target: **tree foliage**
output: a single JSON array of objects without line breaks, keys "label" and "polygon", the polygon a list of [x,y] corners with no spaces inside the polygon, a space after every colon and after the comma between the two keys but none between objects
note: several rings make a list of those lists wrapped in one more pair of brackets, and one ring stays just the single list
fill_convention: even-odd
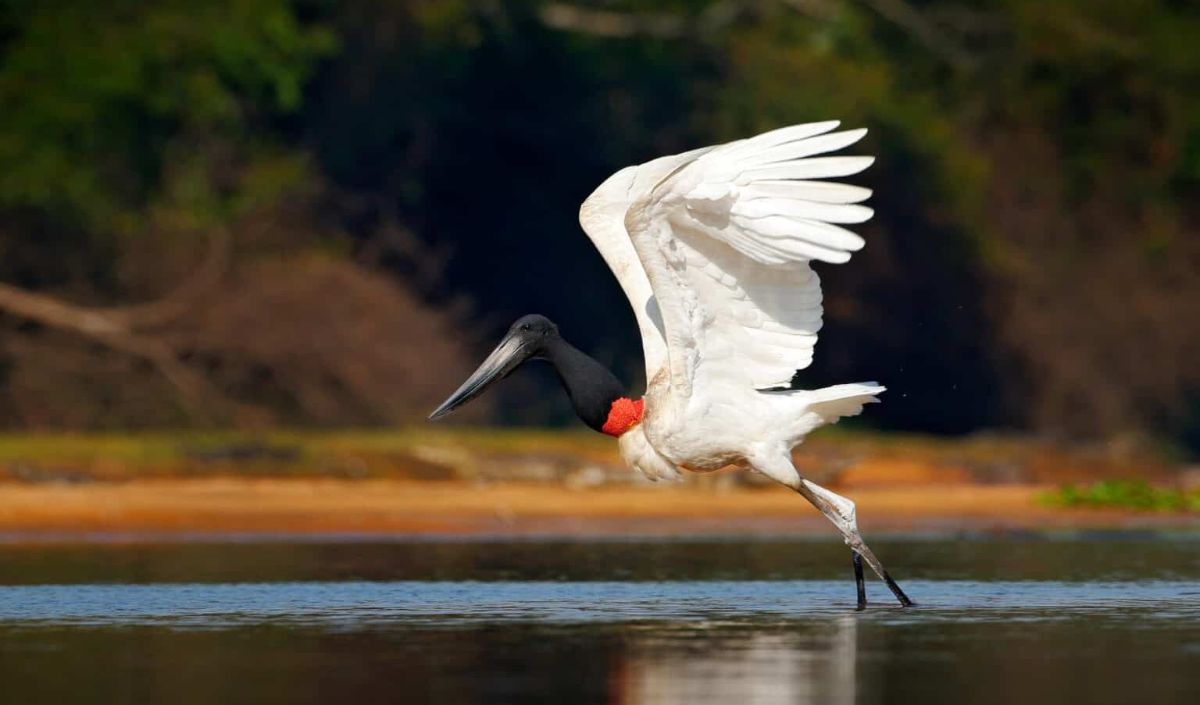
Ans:
[{"label": "tree foliage", "polygon": [[272,139],[273,119],[300,108],[303,88],[317,58],[335,48],[335,36],[323,29],[301,25],[285,0],[232,0],[205,2],[119,0],[109,3],[66,0],[43,2],[16,0],[7,5],[7,25],[12,28],[3,45],[3,63],[0,70],[0,205],[37,209],[94,231],[129,232],[140,226],[147,209],[162,199],[195,197],[192,212],[206,215],[214,205],[198,194],[168,193],[174,189],[218,192],[219,183],[174,184],[167,177],[172,171],[213,170],[220,155],[242,163],[253,159]]},{"label": "tree foliage", "polygon": [[[169,260],[191,233],[302,204],[311,231],[301,237],[237,235],[241,256],[271,256],[319,245],[330,255],[388,269],[436,308],[464,298],[472,302],[471,335],[485,338],[519,314],[538,310],[558,320],[571,337],[635,380],[640,363],[631,318],[617,287],[574,223],[577,204],[606,174],[628,163],[789,123],[833,117],[872,128],[865,148],[881,158],[869,175],[878,215],[866,232],[870,245],[850,267],[826,268],[828,325],[809,378],[813,384],[879,377],[892,391],[871,417],[889,427],[954,433],[1001,425],[1083,437],[1146,430],[1193,438],[1200,376],[1189,363],[1200,351],[1190,312],[1200,297],[1200,247],[1196,201],[1200,177],[1200,8],[1172,0],[810,0],[350,1],[10,2],[0,12],[0,186],[0,277],[26,285],[105,295],[155,290],[150,261]],[[537,377],[511,383],[510,420],[553,422],[570,414]]]}]

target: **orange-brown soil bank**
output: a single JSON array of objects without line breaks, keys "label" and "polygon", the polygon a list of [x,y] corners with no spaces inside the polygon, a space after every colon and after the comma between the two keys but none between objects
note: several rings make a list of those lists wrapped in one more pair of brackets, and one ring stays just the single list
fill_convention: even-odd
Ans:
[{"label": "orange-brown soil bank", "polygon": [[[173,533],[556,534],[804,533],[833,537],[833,529],[801,498],[753,472],[726,472],[689,476],[683,483],[652,485],[620,463],[612,440],[595,434],[484,429],[435,429],[423,426],[407,430],[312,433],[280,431],[261,434],[23,435],[0,436],[0,533],[12,538],[88,533]],[[1172,466],[1110,447],[1073,451],[1020,439],[978,438],[953,440],[825,431],[800,447],[794,460],[805,475],[858,501],[861,528],[866,532],[1112,526],[1196,526],[1198,516],[1053,508],[1038,502],[1038,493],[1065,482],[1130,477],[1169,483],[1181,476]]]},{"label": "orange-brown soil bank", "polygon": [[[0,531],[14,538],[95,533],[206,534],[210,533],[357,534],[410,534],[589,535],[718,533],[789,533],[833,536],[831,526],[800,498],[781,488],[725,488],[687,484],[672,486],[604,486],[575,489],[561,485],[513,482],[482,484],[458,481],[430,482],[382,479],[280,478],[255,479],[222,477],[194,479],[151,479],[117,483],[55,484],[0,483]],[[847,491],[857,502],[863,531],[990,530],[1084,527],[1163,526],[1181,528],[1197,525],[1195,516],[1053,509],[1037,503],[1038,485],[929,485],[921,486],[863,487]]]}]

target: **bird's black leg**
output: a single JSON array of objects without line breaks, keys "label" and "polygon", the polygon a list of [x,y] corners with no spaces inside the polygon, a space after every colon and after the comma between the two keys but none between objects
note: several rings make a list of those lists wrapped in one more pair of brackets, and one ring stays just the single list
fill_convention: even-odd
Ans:
[{"label": "bird's black leg", "polygon": [[852,550],[852,558],[856,585],[857,593],[857,610],[860,611],[866,608],[867,603],[862,560],[862,556],[858,551]]},{"label": "bird's black leg", "polygon": [[914,604],[886,571],[882,571],[882,577],[889,588],[900,602],[903,607],[910,607]]}]

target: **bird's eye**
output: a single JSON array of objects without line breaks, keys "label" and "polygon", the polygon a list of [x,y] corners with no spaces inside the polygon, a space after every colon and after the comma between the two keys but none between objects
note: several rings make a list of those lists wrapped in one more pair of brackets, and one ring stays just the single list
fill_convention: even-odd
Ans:
[{"label": "bird's eye", "polygon": [[527,324],[525,324],[521,326],[521,331],[526,332],[530,331],[531,330],[531,326]]}]

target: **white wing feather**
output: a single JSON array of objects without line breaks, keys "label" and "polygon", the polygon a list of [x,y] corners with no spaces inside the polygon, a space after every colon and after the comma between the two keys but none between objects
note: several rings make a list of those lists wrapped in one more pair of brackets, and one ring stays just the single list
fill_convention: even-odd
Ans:
[{"label": "white wing feather", "polygon": [[[619,200],[629,204],[620,230],[612,221],[619,208],[608,211],[603,227],[607,241],[626,231],[643,270],[640,277],[617,273],[643,322],[641,310],[649,295],[656,300],[661,319],[653,331],[661,337],[646,345],[648,377],[666,360],[672,386],[689,395],[694,383],[751,385],[759,389],[789,382],[795,370],[809,366],[822,320],[820,283],[809,261],[843,263],[864,244],[860,236],[838,225],[860,223],[870,219],[872,210],[858,204],[870,195],[869,189],[821,180],[859,173],[874,161],[868,157],[816,157],[858,142],[866,130],[835,132],[837,121],[791,126],[725,145],[647,163],[621,182],[626,191]],[[595,221],[584,223],[594,241]],[[630,253],[622,244],[624,262],[628,265]],[[625,279],[637,278],[636,286],[627,286]],[[651,174],[660,180],[648,184]]]},{"label": "white wing feather", "polygon": [[677,167],[689,162],[713,148],[709,147],[662,158],[620,170],[599,186],[581,205],[580,224],[618,281],[634,311],[642,340],[648,382],[666,363],[668,357],[663,330],[663,324],[650,282],[625,227],[625,217],[634,199],[648,192]]}]

